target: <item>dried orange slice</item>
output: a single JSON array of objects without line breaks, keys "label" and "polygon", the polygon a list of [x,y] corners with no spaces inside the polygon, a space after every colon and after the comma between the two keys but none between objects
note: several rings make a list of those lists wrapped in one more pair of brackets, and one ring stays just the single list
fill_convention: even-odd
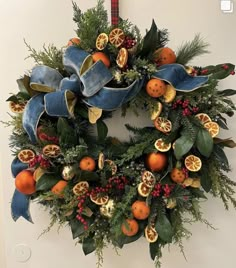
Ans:
[{"label": "dried orange slice", "polygon": [[208,117],[210,116],[204,113],[200,113],[195,115],[201,122],[203,124],[207,123],[212,121],[210,117]]},{"label": "dried orange slice", "polygon": [[116,60],[117,65],[121,68],[125,67],[127,63],[128,57],[128,50],[125,48],[121,48],[118,53]]},{"label": "dried orange slice", "polygon": [[202,166],[202,162],[200,158],[194,155],[190,155],[185,158],[185,166],[189,171],[196,172],[200,170]]},{"label": "dried orange slice", "polygon": [[165,103],[170,103],[174,100],[176,95],[176,91],[174,87],[170,85],[167,85],[166,88],[166,90],[163,96]]},{"label": "dried orange slice", "polygon": [[96,48],[99,50],[103,50],[106,46],[108,42],[108,35],[106,33],[103,33],[99,34],[96,40]]},{"label": "dried orange slice", "polygon": [[152,172],[146,170],[146,171],[143,172],[141,177],[142,181],[145,185],[149,187],[153,187],[156,181],[156,179]]},{"label": "dried orange slice", "polygon": [[162,140],[164,139],[159,138],[161,139],[157,139],[154,145],[157,150],[161,152],[166,152],[170,150],[171,148],[171,143],[166,143]]},{"label": "dried orange slice", "polygon": [[50,144],[43,147],[43,154],[48,157],[55,158],[59,156],[61,152],[60,147],[58,145],[52,144]]},{"label": "dried orange slice", "polygon": [[13,113],[19,113],[17,114],[23,113],[25,107],[27,103],[28,102],[16,102],[18,103],[11,101],[9,101],[9,105],[10,109]]},{"label": "dried orange slice", "polygon": [[123,31],[119,28],[116,28],[112,30],[109,35],[109,39],[110,43],[117,47],[121,46],[125,39],[125,36]]},{"label": "dried orange slice", "polygon": [[98,167],[101,171],[104,167],[104,158],[105,158],[103,153],[102,152],[99,154],[98,161]]},{"label": "dried orange slice", "polygon": [[115,162],[109,159],[107,159],[103,162],[106,163],[109,165],[110,165],[112,173],[112,175],[115,175],[117,171],[117,165],[114,163]]},{"label": "dried orange slice", "polygon": [[215,122],[207,122],[209,123],[205,123],[204,126],[209,132],[212,138],[216,137],[219,133],[220,129],[219,125]]},{"label": "dried orange slice", "polygon": [[151,187],[149,187],[143,182],[142,182],[138,184],[138,191],[139,195],[143,197],[147,197],[150,193],[151,191]]},{"label": "dried orange slice", "polygon": [[161,102],[157,101],[156,105],[153,109],[153,110],[151,114],[151,120],[155,120],[158,116],[159,117],[162,111],[163,106]]},{"label": "dried orange slice", "polygon": [[172,124],[171,121],[163,117],[158,117],[154,120],[154,124],[156,128],[157,129],[162,132],[165,133],[166,133],[170,132],[172,128]]},{"label": "dried orange slice", "polygon": [[158,234],[154,227],[148,225],[145,229],[145,236],[147,240],[149,243],[153,243],[157,241],[158,237]]},{"label": "dried orange slice", "polygon": [[89,183],[86,181],[81,181],[77,183],[73,188],[73,193],[78,196],[85,194],[88,191],[89,187]]},{"label": "dried orange slice", "polygon": [[35,156],[35,155],[34,151],[33,151],[29,149],[23,149],[25,150],[21,150],[18,154],[18,159],[23,163],[29,163]]},{"label": "dried orange slice", "polygon": [[91,193],[90,196],[91,201],[96,204],[99,205],[103,205],[107,203],[109,199],[108,195],[105,195],[101,193]]}]

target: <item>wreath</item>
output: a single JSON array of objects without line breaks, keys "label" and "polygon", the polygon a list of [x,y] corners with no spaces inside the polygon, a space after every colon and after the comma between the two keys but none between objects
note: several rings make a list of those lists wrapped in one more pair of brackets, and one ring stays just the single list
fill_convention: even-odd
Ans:
[{"label": "wreath", "polygon": [[[74,239],[81,243],[85,255],[95,251],[98,257],[98,266],[102,263],[102,250],[108,244],[112,244],[117,249],[144,236],[149,244],[150,256],[159,267],[162,247],[170,243],[177,243],[183,251],[182,240],[192,235],[185,224],[199,221],[211,226],[201,213],[200,202],[207,198],[207,193],[222,199],[227,210],[230,202],[236,207],[236,201],[234,197],[236,183],[226,175],[231,170],[223,147],[235,147],[234,140],[218,138],[220,128],[228,129],[226,116],[233,117],[235,106],[230,98],[236,91],[231,89],[218,90],[218,81],[234,74],[234,65],[227,63],[207,67],[191,66],[187,63],[195,57],[208,52],[208,44],[198,35],[190,42],[186,42],[175,51],[166,46],[168,41],[168,31],[158,29],[154,21],[143,38],[138,28],[127,20],[118,19],[113,13],[112,25],[109,25],[107,13],[103,5],[103,1],[99,0],[96,7],[83,13],[77,5],[73,2],[74,20],[78,26],[77,37],[71,39],[66,47],[58,50],[54,45],[44,46],[42,51],[37,51],[27,44],[30,54],[36,63],[35,67],[26,75],[17,80],[19,92],[8,97],[10,109],[14,114],[7,124],[13,126],[10,144],[15,157],[11,166],[16,188],[11,202],[12,216],[15,221],[21,216],[32,222],[29,210],[30,200],[34,200],[47,208],[51,216],[50,228],[54,223],[69,225]],[[108,136],[107,119],[112,117],[115,110],[119,110],[123,117],[130,110],[137,115],[145,113],[150,117],[147,125],[138,127],[131,124],[125,125],[132,135],[129,141],[122,141],[117,137]]]}]

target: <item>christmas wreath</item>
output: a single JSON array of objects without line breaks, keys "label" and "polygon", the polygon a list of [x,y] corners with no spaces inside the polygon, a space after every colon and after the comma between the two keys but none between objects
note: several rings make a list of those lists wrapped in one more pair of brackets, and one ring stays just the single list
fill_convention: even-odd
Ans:
[{"label": "christmas wreath", "polygon": [[[177,243],[183,251],[182,239],[191,235],[184,224],[198,221],[209,224],[203,217],[200,208],[200,203],[208,193],[221,198],[227,210],[231,201],[236,208],[236,201],[233,196],[235,183],[226,174],[231,170],[223,147],[235,147],[234,140],[218,138],[220,128],[228,129],[226,116],[233,116],[235,107],[230,98],[236,91],[231,89],[217,90],[218,81],[234,74],[234,65],[227,63],[207,67],[191,66],[187,63],[195,57],[208,52],[206,44],[198,34],[191,42],[184,43],[175,52],[167,46],[168,38],[168,31],[158,29],[154,21],[144,37],[140,34],[139,29],[127,20],[118,19],[113,13],[112,25],[109,25],[107,13],[103,6],[103,1],[99,0],[96,7],[82,13],[79,7],[73,2],[74,20],[78,26],[77,33],[78,37],[72,38],[64,48],[58,49],[53,45],[46,46],[39,52],[26,44],[36,65],[29,73],[18,80],[19,92],[9,97],[10,110],[15,113],[7,124],[13,126],[10,144],[15,156],[11,166],[16,186],[11,205],[13,219],[17,220],[21,216],[30,222],[29,201],[34,200],[48,209],[52,219],[50,226],[57,222],[69,225],[74,238],[81,244],[86,255],[96,250],[99,266],[102,261],[102,250],[107,244],[111,244],[116,248],[121,248],[126,244],[145,236],[149,246],[151,259],[159,266],[162,248],[169,243]],[[127,123],[126,127],[132,135],[129,141],[122,141],[117,137],[109,137],[106,119],[112,120],[113,112],[119,109],[123,117],[129,110],[137,114],[146,113],[150,116],[149,125],[137,127]]]}]

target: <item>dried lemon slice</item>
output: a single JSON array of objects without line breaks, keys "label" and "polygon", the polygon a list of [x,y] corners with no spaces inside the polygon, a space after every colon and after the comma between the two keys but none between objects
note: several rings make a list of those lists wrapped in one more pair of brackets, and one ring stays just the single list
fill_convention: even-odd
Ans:
[{"label": "dried lemon slice", "polygon": [[162,140],[164,139],[159,138],[161,139],[158,139],[156,140],[154,145],[157,150],[161,152],[166,152],[170,150],[171,148],[171,143],[166,143]]},{"label": "dried lemon slice", "polygon": [[157,117],[154,122],[155,127],[160,131],[164,133],[166,133],[170,132],[172,128],[172,124],[171,121],[163,117]]},{"label": "dried lemon slice", "polygon": [[147,197],[150,193],[151,192],[151,188],[147,186],[144,182],[140,182],[142,183],[139,183],[138,187],[138,191],[139,195],[143,197]]},{"label": "dried lemon slice", "polygon": [[189,171],[196,172],[200,170],[202,166],[202,163],[200,158],[194,155],[190,155],[185,158],[185,166]]},{"label": "dried lemon slice", "polygon": [[121,68],[124,68],[126,66],[128,59],[128,50],[125,48],[121,48],[118,53],[116,60],[117,65]]},{"label": "dried lemon slice", "polygon": [[96,40],[96,48],[99,50],[103,50],[106,46],[108,42],[108,35],[106,33],[103,33],[99,34]]}]

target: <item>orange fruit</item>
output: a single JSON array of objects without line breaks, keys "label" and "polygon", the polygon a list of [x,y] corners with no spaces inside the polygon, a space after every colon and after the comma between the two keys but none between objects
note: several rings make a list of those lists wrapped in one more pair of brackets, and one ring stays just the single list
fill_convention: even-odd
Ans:
[{"label": "orange fruit", "polygon": [[19,113],[17,114],[23,113],[25,107],[27,103],[28,102],[16,102],[18,103],[11,101],[9,101],[9,106],[11,111],[15,113]]},{"label": "orange fruit", "polygon": [[208,117],[210,116],[204,113],[200,113],[195,115],[201,122],[203,124],[207,123],[212,121],[210,117]]},{"label": "orange fruit", "polygon": [[81,181],[77,183],[73,188],[73,193],[78,196],[85,194],[88,191],[89,187],[89,183],[86,181]]},{"label": "orange fruit", "polygon": [[117,171],[117,166],[114,161],[110,160],[111,159],[107,159],[103,162],[106,163],[110,166],[112,174],[113,175],[115,175]]},{"label": "orange fruit", "polygon": [[166,166],[167,164],[167,155],[163,153],[157,152],[151,152],[153,153],[149,153],[146,157],[145,162],[147,166],[151,171],[156,172],[162,171]]},{"label": "orange fruit", "polygon": [[72,38],[68,41],[67,46],[78,45],[80,44],[80,39],[77,37],[73,37],[75,38]]},{"label": "orange fruit", "polygon": [[166,86],[165,82],[161,80],[156,78],[151,78],[146,85],[146,91],[148,95],[154,98],[156,98],[160,97],[164,94],[166,90]]},{"label": "orange fruit", "polygon": [[109,198],[108,195],[107,195],[100,193],[96,193],[94,192],[90,194],[90,198],[92,202],[98,205],[104,205],[108,202]]},{"label": "orange fruit", "polygon": [[116,28],[112,30],[109,35],[109,39],[110,43],[117,47],[121,46],[125,39],[125,36],[123,30],[119,29],[120,28]]},{"label": "orange fruit", "polygon": [[141,177],[142,181],[145,185],[149,187],[153,187],[156,181],[156,179],[152,172],[146,170],[146,171],[143,172]]},{"label": "orange fruit", "polygon": [[170,85],[167,85],[166,88],[166,90],[163,96],[165,103],[170,103],[174,100],[176,95],[176,91],[174,87]]},{"label": "orange fruit", "polygon": [[219,125],[215,122],[208,122],[204,124],[204,126],[209,132],[212,138],[216,137],[219,133],[220,129]]},{"label": "orange fruit", "polygon": [[185,178],[185,174],[184,173],[181,169],[175,168],[173,168],[171,172],[170,176],[172,180],[173,181],[177,183],[181,183],[184,182]]},{"label": "orange fruit", "polygon": [[58,196],[61,197],[63,197],[63,194],[62,194],[64,190],[68,183],[68,182],[63,180],[59,180],[51,189],[52,193],[53,193]]},{"label": "orange fruit", "polygon": [[79,163],[79,166],[81,170],[90,171],[94,171],[96,167],[96,163],[94,159],[93,158],[89,156],[86,156],[82,158]]},{"label": "orange fruit", "polygon": [[121,224],[121,229],[124,235],[128,236],[132,236],[136,235],[139,229],[139,226],[136,220],[134,219],[126,219],[124,224],[123,222],[122,226]]},{"label": "orange fruit", "polygon": [[29,170],[22,170],[22,171],[18,173],[15,179],[15,186],[18,191],[24,194],[28,195],[32,194],[36,192],[36,183],[33,177],[33,172],[32,172]]},{"label": "orange fruit", "polygon": [[124,68],[126,66],[128,59],[128,50],[125,48],[121,48],[118,53],[116,60],[117,65],[121,68]]},{"label": "orange fruit", "polygon": [[132,205],[131,209],[133,216],[137,219],[142,220],[147,219],[150,213],[150,207],[147,205],[145,201],[142,201],[139,200],[135,201]]},{"label": "orange fruit", "polygon": [[53,144],[49,144],[49,145],[44,146],[42,152],[43,150],[43,154],[48,157],[53,158],[55,158],[59,156],[61,152],[60,147],[57,145]]},{"label": "orange fruit", "polygon": [[171,49],[167,47],[166,47],[158,49],[154,53],[154,61],[160,66],[166,64],[171,64],[176,62],[176,57],[175,52]]},{"label": "orange fruit", "polygon": [[153,227],[148,225],[145,229],[145,236],[147,240],[149,243],[153,243],[157,241],[158,237],[158,234],[155,228]]},{"label": "orange fruit", "polygon": [[166,133],[170,132],[172,128],[172,124],[171,121],[163,117],[158,117],[154,120],[154,124],[156,128],[157,129],[162,132],[165,133]]},{"label": "orange fruit", "polygon": [[169,151],[171,147],[171,143],[166,143],[162,140],[164,139],[159,138],[161,139],[156,140],[154,145],[157,150],[161,152],[165,152]]},{"label": "orange fruit", "polygon": [[156,105],[153,109],[151,113],[151,120],[155,120],[156,118],[156,117],[160,116],[161,112],[162,112],[163,106],[161,102],[157,101]]},{"label": "orange fruit", "polygon": [[103,33],[99,34],[96,40],[96,48],[99,50],[103,50],[106,46],[108,42],[108,35],[106,33]]},{"label": "orange fruit", "polygon": [[185,158],[185,166],[189,171],[196,172],[200,170],[202,166],[202,163],[200,158],[194,155],[190,155]]},{"label": "orange fruit", "polygon": [[102,52],[96,52],[92,54],[92,56],[93,62],[97,62],[97,61],[101,60],[108,69],[110,66],[110,60],[106,54]]},{"label": "orange fruit", "polygon": [[139,195],[143,197],[147,197],[150,193],[151,191],[151,187],[147,186],[144,182],[142,182],[138,184],[138,191]]},{"label": "orange fruit", "polygon": [[35,155],[34,151],[33,151],[29,149],[23,149],[25,150],[21,150],[18,154],[18,159],[23,163],[28,163],[32,160],[34,159]]}]

